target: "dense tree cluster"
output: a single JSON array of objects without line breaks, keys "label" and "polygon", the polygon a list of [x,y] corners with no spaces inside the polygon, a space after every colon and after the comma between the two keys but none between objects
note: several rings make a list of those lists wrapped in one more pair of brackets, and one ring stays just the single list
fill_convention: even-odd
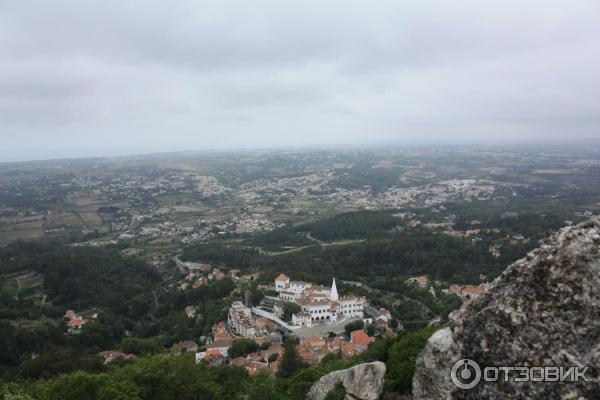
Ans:
[{"label": "dense tree cluster", "polygon": [[[231,366],[207,367],[202,364],[195,364],[191,355],[175,356],[164,354],[140,357],[136,360],[112,367],[104,371],[72,371],[47,379],[19,381],[0,385],[0,399],[71,400],[108,400],[119,399],[170,400],[200,399],[229,400],[246,395],[251,400],[267,399],[280,400],[300,400],[304,398],[311,385],[322,376],[334,370],[346,368],[359,363],[379,360],[385,362],[387,367],[385,391],[406,394],[410,393],[415,357],[423,348],[427,339],[435,330],[431,328],[413,333],[402,333],[397,337],[390,337],[376,342],[365,352],[358,356],[344,360],[335,354],[328,355],[318,366],[308,367],[299,359],[293,340],[284,343],[284,353],[279,374],[275,376],[261,373],[253,377],[248,376],[245,369]],[[330,398],[336,398],[340,391],[333,392]]]},{"label": "dense tree cluster", "polygon": [[229,246],[222,243],[217,242],[202,245],[187,247],[184,251],[181,257],[183,260],[187,260],[203,262],[208,262],[220,264],[225,264],[233,268],[248,268],[250,265],[250,260],[259,253],[256,250],[252,248],[236,246]]},{"label": "dense tree cluster", "polygon": [[[118,249],[100,249],[88,247],[71,247],[44,242],[16,242],[0,249],[0,273],[40,273],[46,299],[45,303],[29,298],[17,299],[0,290],[0,372],[6,379],[47,377],[79,369],[94,373],[103,369],[98,352],[111,349],[141,355],[163,352],[174,343],[184,340],[199,340],[200,336],[209,334],[213,324],[225,318],[228,306],[227,298],[235,286],[230,279],[223,279],[197,289],[167,291],[160,286],[160,278],[156,270],[137,258],[122,256]],[[67,309],[73,309],[79,313],[88,311],[85,317],[88,321],[77,335],[66,335],[67,328],[62,317]],[[189,318],[183,310],[190,305],[196,305],[198,318]],[[258,302],[260,293],[254,289],[254,297]],[[96,318],[91,317],[92,312],[97,314]]]},{"label": "dense tree cluster", "polygon": [[259,348],[258,344],[254,340],[242,338],[240,339],[236,339],[232,344],[228,351],[228,355],[232,358],[243,357],[249,354],[258,350]]},{"label": "dense tree cluster", "polygon": [[388,210],[384,211],[363,211],[340,214],[331,218],[318,221],[314,223],[302,225],[297,228],[310,232],[313,237],[327,242],[342,239],[362,239],[379,237],[388,235],[392,229],[400,225],[400,220],[392,215],[393,211]]}]

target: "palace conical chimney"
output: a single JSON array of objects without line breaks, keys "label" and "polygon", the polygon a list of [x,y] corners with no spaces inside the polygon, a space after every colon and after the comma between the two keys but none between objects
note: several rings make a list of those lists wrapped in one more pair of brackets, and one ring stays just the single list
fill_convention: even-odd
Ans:
[{"label": "palace conical chimney", "polygon": [[330,300],[334,301],[338,301],[339,298],[336,286],[335,279],[334,277],[333,280],[330,293]]}]

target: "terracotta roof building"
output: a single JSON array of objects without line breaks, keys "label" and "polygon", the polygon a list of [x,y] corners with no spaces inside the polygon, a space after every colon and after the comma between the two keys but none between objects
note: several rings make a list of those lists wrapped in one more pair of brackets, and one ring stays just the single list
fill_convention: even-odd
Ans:
[{"label": "terracotta roof building", "polygon": [[362,330],[356,330],[352,332],[351,333],[351,343],[355,345],[358,348],[364,350],[368,347],[368,345],[375,342],[375,338],[369,336]]}]

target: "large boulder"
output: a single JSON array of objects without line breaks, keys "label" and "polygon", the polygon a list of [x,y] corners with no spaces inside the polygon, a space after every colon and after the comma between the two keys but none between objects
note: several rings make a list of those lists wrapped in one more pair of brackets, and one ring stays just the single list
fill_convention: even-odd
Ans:
[{"label": "large boulder", "polygon": [[320,378],[311,388],[307,396],[307,400],[324,400],[329,392],[335,388],[340,382],[344,387],[346,393],[345,400],[377,400],[380,396],[383,389],[384,376],[387,368],[383,362],[373,362],[360,364],[345,370],[334,371]]},{"label": "large boulder", "polygon": [[[496,279],[488,292],[450,316],[449,327],[434,334],[418,358],[413,383],[413,395],[418,399],[600,399],[600,381],[598,371],[600,364],[600,221],[595,219],[588,222],[565,228],[544,242],[541,247],[508,267],[504,273]],[[547,382],[515,381],[516,374],[511,372],[509,382],[486,382],[484,378],[472,389],[459,389],[450,378],[451,370],[455,362],[462,359],[474,360],[483,372],[485,367],[504,366],[513,367],[591,367],[585,375],[589,382]],[[461,364],[465,368],[475,377],[474,369]]]}]

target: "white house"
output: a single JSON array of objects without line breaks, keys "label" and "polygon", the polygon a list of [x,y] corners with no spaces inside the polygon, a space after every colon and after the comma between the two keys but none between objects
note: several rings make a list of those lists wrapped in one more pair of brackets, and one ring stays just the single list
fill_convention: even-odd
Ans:
[{"label": "white house", "polygon": [[358,317],[362,319],[364,315],[363,310],[364,307],[362,299],[360,299],[354,296],[347,296],[338,300],[337,312],[338,318],[343,317],[341,316],[349,318],[352,317]]},{"label": "white house", "polygon": [[290,291],[291,291],[297,294],[301,294],[305,293],[308,289],[310,289],[312,285],[309,283],[301,281],[292,281],[290,284]]},{"label": "white house", "polygon": [[283,300],[288,301],[295,302],[297,299],[297,293],[295,293],[291,291],[286,289],[279,292],[279,298]]},{"label": "white house", "polygon": [[275,291],[280,292],[290,285],[290,278],[288,277],[284,274],[280,274],[275,280]]},{"label": "white house", "polygon": [[307,312],[300,312],[300,313],[292,315],[292,325],[312,327],[312,320],[311,315]]}]

